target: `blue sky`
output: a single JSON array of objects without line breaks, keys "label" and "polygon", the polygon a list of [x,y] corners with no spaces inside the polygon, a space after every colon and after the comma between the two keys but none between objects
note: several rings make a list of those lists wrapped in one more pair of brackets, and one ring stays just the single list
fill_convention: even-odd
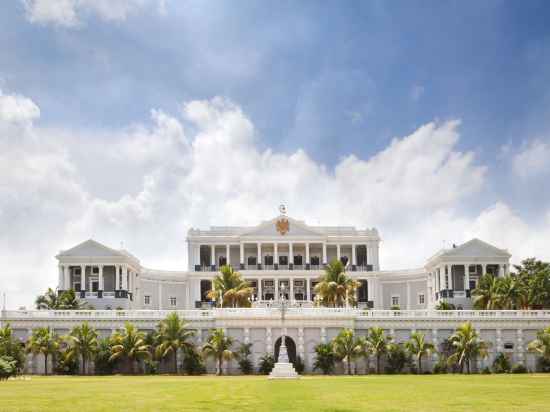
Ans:
[{"label": "blue sky", "polygon": [[[499,246],[514,248],[504,237],[530,227],[544,227],[550,219],[550,168],[545,156],[550,153],[550,5],[544,1],[514,2],[383,1],[331,2],[307,1],[258,2],[127,0],[112,1],[68,0],[61,2],[34,0],[6,2],[0,13],[0,88],[5,96],[18,96],[39,106],[40,115],[26,117],[39,139],[69,153],[70,184],[78,185],[85,204],[107,204],[110,211],[124,204],[126,198],[137,198],[153,175],[166,189],[181,186],[176,173],[168,182],[159,178],[164,158],[131,161],[103,157],[99,150],[121,150],[128,142],[160,142],[169,128],[157,127],[150,117],[151,109],[158,110],[182,126],[190,145],[200,137],[200,130],[211,130],[195,114],[181,109],[188,102],[204,102],[203,111],[240,113],[254,128],[254,138],[246,142],[256,154],[271,153],[292,170],[269,170],[273,174],[293,173],[293,156],[303,152],[314,165],[333,177],[350,156],[365,162],[365,173],[390,173],[374,160],[387,150],[386,164],[415,163],[415,149],[397,162],[391,139],[403,139],[433,121],[440,126],[458,119],[456,143],[450,134],[445,158],[473,154],[464,176],[454,176],[442,166],[411,184],[402,172],[399,183],[387,183],[421,198],[441,197],[448,186],[459,192],[470,183],[473,189],[437,205],[416,203],[404,213],[411,218],[396,222],[382,213],[359,211],[348,220],[332,215],[319,206],[314,215],[320,219],[399,230],[405,245],[422,231],[412,226],[412,220],[431,221],[432,216],[448,216],[462,233],[492,233]],[[64,224],[62,246],[80,237],[101,236],[106,240],[120,239],[127,227],[120,223],[118,233]],[[506,209],[497,224],[517,219],[522,228],[498,235],[484,219],[486,211]],[[218,223],[225,218],[241,223],[232,208],[220,213],[193,214],[195,225]],[[412,186],[443,177],[450,182],[419,195]],[[277,196],[294,199],[297,214],[310,210],[309,199],[276,191]],[[364,176],[359,174],[357,192],[365,191],[364,199],[349,198],[366,208],[373,205],[367,197],[378,189],[359,185]],[[231,192],[211,196],[226,204],[249,204],[251,198],[237,199]],[[398,200],[385,195],[388,210],[403,214]],[[427,243],[424,255],[443,239],[467,235],[448,234]],[[21,200],[12,198],[3,209],[25,207]],[[437,134],[422,141],[426,152],[438,150],[429,143]],[[422,263],[417,259],[396,259],[396,265]],[[209,104],[216,95],[232,104]],[[299,194],[306,178],[290,185]],[[231,146],[228,160],[239,159],[239,153]],[[188,228],[191,219],[181,218],[181,230]],[[135,242],[137,251],[146,251],[146,243]],[[179,173],[199,176],[201,168]],[[271,209],[250,216],[268,217]],[[188,161],[186,151],[174,164]],[[210,198],[195,187],[196,197]],[[432,161],[429,156],[416,160],[420,164]],[[543,250],[537,245],[522,254]],[[156,217],[143,226],[158,224]],[[543,230],[539,242],[548,240]],[[387,259],[400,254],[395,249]]]}]

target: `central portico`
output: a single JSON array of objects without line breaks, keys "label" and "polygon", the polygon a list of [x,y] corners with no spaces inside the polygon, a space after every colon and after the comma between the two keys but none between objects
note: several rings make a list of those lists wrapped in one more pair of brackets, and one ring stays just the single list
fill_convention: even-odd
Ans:
[{"label": "central portico", "polygon": [[380,238],[376,229],[357,230],[353,227],[340,227],[308,226],[302,221],[296,220],[282,214],[275,218],[261,223],[255,227],[212,227],[208,230],[192,229],[187,233],[190,276],[200,279],[200,302],[207,303],[206,294],[211,288],[211,282],[222,265],[229,265],[239,271],[254,289],[253,299],[258,303],[278,300],[280,290],[285,287],[285,297],[294,304],[299,303],[307,305],[315,300],[314,287],[326,264],[335,259],[340,260],[356,278],[364,280],[364,286],[359,292],[359,301],[365,306],[369,300],[368,292],[368,277],[374,278],[375,273],[379,271],[379,246]]}]

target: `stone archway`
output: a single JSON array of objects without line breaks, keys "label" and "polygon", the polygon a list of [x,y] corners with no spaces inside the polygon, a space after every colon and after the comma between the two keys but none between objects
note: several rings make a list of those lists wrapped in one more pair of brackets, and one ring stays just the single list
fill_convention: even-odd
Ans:
[{"label": "stone archway", "polygon": [[[291,337],[287,336],[286,337],[285,339],[289,360],[293,365],[296,361],[296,345],[294,341]],[[277,361],[279,356],[279,352],[282,341],[282,337],[280,337],[276,340],[275,345],[275,349],[274,356],[276,363]]]}]

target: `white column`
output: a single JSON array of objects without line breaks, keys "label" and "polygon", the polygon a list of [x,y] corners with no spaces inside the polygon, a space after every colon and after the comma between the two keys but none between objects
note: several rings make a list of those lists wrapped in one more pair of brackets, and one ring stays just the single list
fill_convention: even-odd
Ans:
[{"label": "white column", "polygon": [[257,264],[262,264],[262,257],[261,246],[262,246],[261,242],[258,242],[257,245]]},{"label": "white column", "polygon": [[274,264],[278,264],[279,263],[278,254],[278,244],[276,241],[273,245],[274,249]]},{"label": "white column", "polygon": [[201,264],[200,257],[200,244],[198,245],[194,245],[194,260],[192,270],[195,270],[194,266],[197,265],[201,266],[199,265]]},{"label": "white column", "polygon": [[504,275],[503,265],[501,264],[499,264],[498,267],[498,277],[503,277]]},{"label": "white column", "polygon": [[68,290],[72,287],[70,279],[71,274],[70,272],[70,268],[71,267],[63,265],[64,279],[64,290]]},{"label": "white column", "polygon": [[439,273],[439,286],[440,284],[439,291],[446,289],[445,288],[445,279],[444,266],[440,266],[438,269]]},{"label": "white column", "polygon": [[337,244],[337,260],[340,261],[341,255],[341,253],[340,244]]},{"label": "white column", "polygon": [[379,255],[379,246],[380,245],[376,244],[374,250],[375,268],[373,269],[378,271],[380,270]]},{"label": "white column", "polygon": [[356,252],[356,244],[352,244],[352,265],[357,265]]},{"label": "white column", "polygon": [[99,265],[99,290],[103,291],[104,289],[104,279],[103,268],[103,264]]},{"label": "white column", "polygon": [[289,242],[289,264],[294,264],[293,244],[292,242],[291,242]]},{"label": "white column", "polygon": [[118,265],[114,265],[115,267],[115,290],[119,290],[120,288],[119,271],[120,266]]},{"label": "white column", "polygon": [[277,278],[274,279],[275,289],[275,295],[274,300],[277,301],[279,300],[279,279]]},{"label": "white column", "polygon": [[244,264],[245,259],[244,254],[244,243],[240,243],[240,264]]},{"label": "white column", "polygon": [[211,245],[211,266],[218,264],[216,263],[215,250],[215,245]]},{"label": "white column", "polygon": [[263,300],[262,291],[262,280],[261,278],[257,280],[257,295],[258,293],[257,299],[259,300]]},{"label": "white column", "polygon": [[452,290],[454,289],[453,280],[453,265],[451,264],[449,265],[448,266],[448,273],[449,285],[449,289]]},{"label": "white column", "polygon": [[311,280],[312,279],[308,278],[306,280],[306,297],[307,301],[311,301]]},{"label": "white column", "polygon": [[121,284],[122,290],[128,290],[127,277],[128,270],[126,265],[122,265],[122,286]]},{"label": "white column", "polygon": [[58,265],[58,288],[62,290],[64,289],[64,283],[65,285],[64,278],[64,274],[63,265],[59,264],[61,265]]},{"label": "white column", "polygon": [[291,302],[294,301],[294,278],[290,278],[289,282],[290,284],[290,293],[289,291],[290,296],[289,297]]},{"label": "white column", "polygon": [[310,246],[309,242],[306,242],[305,247],[306,250],[304,251],[306,252],[305,261],[306,264],[310,264]]},{"label": "white column", "polygon": [[325,242],[324,241],[322,245],[323,247],[323,251],[322,262],[323,264],[327,264],[327,246]]},{"label": "white column", "polygon": [[158,309],[161,310],[162,310],[163,305],[162,300],[162,284],[159,280],[158,285]]},{"label": "white column", "polygon": [[230,246],[228,243],[226,246],[226,264],[229,265],[231,264],[230,259]]},{"label": "white column", "polygon": [[367,244],[367,265],[372,265],[372,270],[374,270],[374,264],[372,256],[372,249],[371,245]]},{"label": "white column", "polygon": [[469,283],[470,279],[469,274],[469,265],[464,265],[464,291],[468,290],[469,288]]},{"label": "white column", "polygon": [[87,266],[83,265],[81,267],[81,290],[87,290],[86,280],[86,273],[85,271],[86,267]]},{"label": "white column", "polygon": [[406,308],[408,310],[412,309],[411,308],[411,291],[410,282],[406,282],[407,301]]}]

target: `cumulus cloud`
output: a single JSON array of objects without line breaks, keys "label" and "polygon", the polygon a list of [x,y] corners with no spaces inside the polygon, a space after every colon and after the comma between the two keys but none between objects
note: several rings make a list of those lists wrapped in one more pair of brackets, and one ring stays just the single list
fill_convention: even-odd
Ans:
[{"label": "cumulus cloud", "polygon": [[513,170],[519,177],[526,178],[537,176],[550,171],[550,143],[540,139],[535,139],[525,144],[524,144],[520,151],[513,158]]},{"label": "cumulus cloud", "polygon": [[147,6],[156,5],[159,11],[163,13],[165,9],[165,5],[164,0],[54,0],[22,0],[25,8],[27,20],[32,23],[49,24],[66,27],[75,27],[80,25],[82,17],[87,14],[94,15],[101,19],[108,21],[123,21],[131,14],[143,9]]},{"label": "cumulus cloud", "polygon": [[[172,115],[160,110],[151,111],[151,120],[119,130],[106,130],[90,136],[88,132],[39,128],[39,111],[35,104],[21,96],[3,95],[4,101],[17,102],[19,116],[0,116],[0,127],[9,123],[9,132],[0,135],[0,228],[0,261],[5,262],[0,285],[8,289],[10,305],[30,304],[37,293],[56,282],[55,253],[91,237],[115,247],[121,242],[147,266],[162,269],[182,269],[186,267],[186,233],[189,228],[213,225],[252,225],[274,216],[281,201],[288,205],[290,215],[312,224],[378,227],[383,238],[381,253],[383,268],[418,267],[446,241],[458,243],[476,235],[508,249],[519,258],[535,254],[545,258],[545,241],[550,233],[550,218],[544,218],[535,230],[505,204],[497,203],[472,216],[465,214],[466,205],[486,186],[486,167],[477,161],[474,153],[458,151],[459,121],[426,124],[407,136],[397,137],[384,149],[369,159],[361,159],[352,155],[341,159],[333,169],[314,161],[303,149],[286,154],[262,148],[255,127],[238,105],[222,97],[184,103],[180,114]],[[107,196],[104,187],[110,185],[112,189]]]}]

